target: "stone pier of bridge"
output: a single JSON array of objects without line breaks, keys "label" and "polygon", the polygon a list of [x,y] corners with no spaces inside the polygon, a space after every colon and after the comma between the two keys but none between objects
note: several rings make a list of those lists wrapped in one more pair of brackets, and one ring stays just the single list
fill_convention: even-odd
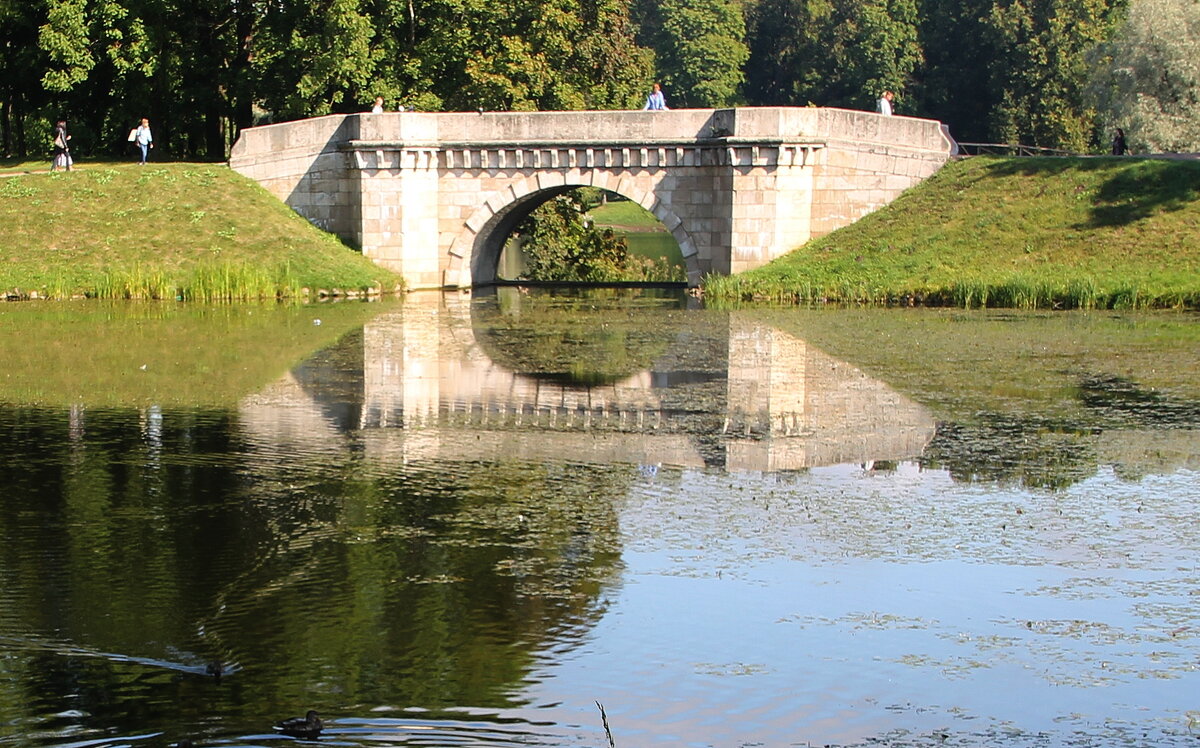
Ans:
[{"label": "stone pier of bridge", "polygon": [[407,113],[336,115],[246,129],[232,150],[230,167],[258,182],[318,227],[334,233],[376,262],[402,275],[409,289],[471,287],[495,282],[501,249],[511,232],[535,207],[575,187],[596,187],[627,197],[653,213],[678,241],[691,285],[707,273],[728,274],[751,269],[872,212],[936,171],[948,159],[953,146],[938,122],[839,109],[781,107],[653,112]]}]

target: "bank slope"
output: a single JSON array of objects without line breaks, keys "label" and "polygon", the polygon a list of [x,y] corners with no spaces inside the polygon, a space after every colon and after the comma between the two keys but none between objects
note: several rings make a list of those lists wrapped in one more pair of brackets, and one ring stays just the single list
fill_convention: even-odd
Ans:
[{"label": "bank slope", "polygon": [[73,171],[0,177],[0,294],[59,298],[83,295],[113,298],[252,298],[296,295],[303,289],[357,291],[371,289],[394,290],[399,278],[306,222],[256,184],[219,164],[91,164]]},{"label": "bank slope", "polygon": [[755,270],[730,278],[706,278],[705,297],[716,300],[830,301],[882,303],[915,303],[1036,308],[1071,307],[1093,308],[1168,307],[1200,308],[1200,162],[1126,158],[976,158],[955,161],[881,210]]}]

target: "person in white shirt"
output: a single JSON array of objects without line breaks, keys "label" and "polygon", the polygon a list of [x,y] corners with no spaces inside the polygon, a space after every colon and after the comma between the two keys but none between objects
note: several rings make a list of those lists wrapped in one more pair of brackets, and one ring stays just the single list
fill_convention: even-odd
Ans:
[{"label": "person in white shirt", "polygon": [[887,116],[891,116],[893,114],[892,103],[894,96],[890,90],[885,90],[877,102],[877,113]]},{"label": "person in white shirt", "polygon": [[371,111],[375,114],[384,113],[384,100],[382,96],[377,96],[374,101],[374,104]]},{"label": "person in white shirt", "polygon": [[147,158],[149,149],[153,149],[153,137],[149,123],[148,118],[142,118],[139,125],[134,132],[134,136],[133,140],[140,150],[140,165],[145,165]]}]

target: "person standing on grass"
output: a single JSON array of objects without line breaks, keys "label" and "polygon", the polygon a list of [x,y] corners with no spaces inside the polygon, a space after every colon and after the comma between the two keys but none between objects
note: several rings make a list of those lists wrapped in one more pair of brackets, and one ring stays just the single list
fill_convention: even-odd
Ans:
[{"label": "person standing on grass", "polygon": [[140,161],[139,165],[145,165],[148,155],[148,151],[154,147],[153,142],[153,137],[148,118],[142,118],[139,125],[135,130],[133,140],[139,148],[140,154]]},{"label": "person standing on grass", "polygon": [[69,143],[71,136],[66,132],[66,120],[58,120],[55,126],[53,142],[53,155],[51,171],[55,171],[61,167],[68,171],[72,169],[73,160],[70,154]]}]

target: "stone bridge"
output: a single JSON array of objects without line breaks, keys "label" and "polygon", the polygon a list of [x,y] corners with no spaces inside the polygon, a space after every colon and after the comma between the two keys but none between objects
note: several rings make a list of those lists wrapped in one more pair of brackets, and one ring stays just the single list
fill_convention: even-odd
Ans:
[{"label": "stone bridge", "polygon": [[707,110],[499,113],[400,113],[337,115],[246,129],[232,149],[230,167],[258,182],[320,228],[336,234],[379,264],[400,273],[410,288],[466,288],[495,282],[500,253],[511,231],[539,204],[574,187],[595,186],[627,197],[653,213],[678,241],[693,286],[706,273],[730,274],[757,267],[811,239],[851,223],[938,170],[953,148],[938,122],[837,109],[781,107]]}]

